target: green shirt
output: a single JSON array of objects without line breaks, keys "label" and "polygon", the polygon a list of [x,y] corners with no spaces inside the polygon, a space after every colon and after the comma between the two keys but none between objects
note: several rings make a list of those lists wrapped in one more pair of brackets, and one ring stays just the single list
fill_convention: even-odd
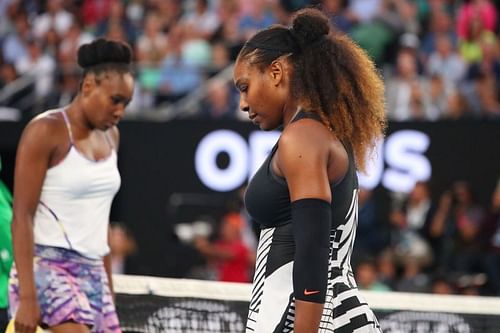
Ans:
[{"label": "green shirt", "polygon": [[13,260],[12,239],[11,232],[12,210],[12,196],[5,184],[0,179],[0,308],[7,308],[8,304],[8,285],[10,270]]}]

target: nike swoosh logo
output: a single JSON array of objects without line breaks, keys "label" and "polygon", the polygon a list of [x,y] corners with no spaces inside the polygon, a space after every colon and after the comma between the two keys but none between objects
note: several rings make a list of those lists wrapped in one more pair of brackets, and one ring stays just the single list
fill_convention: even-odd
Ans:
[{"label": "nike swoosh logo", "polygon": [[304,295],[309,296],[307,295],[312,295],[317,294],[321,291],[317,290],[312,290],[310,291],[306,289],[304,291]]}]

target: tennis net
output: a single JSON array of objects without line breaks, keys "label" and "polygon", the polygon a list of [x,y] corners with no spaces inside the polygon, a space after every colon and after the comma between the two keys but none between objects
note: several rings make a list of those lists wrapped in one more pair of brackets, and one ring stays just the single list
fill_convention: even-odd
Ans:
[{"label": "tennis net", "polygon": [[[217,332],[231,333],[244,332],[248,304],[252,287],[248,284],[136,276],[115,275],[113,279],[116,296],[117,309],[124,332],[171,333],[208,333]],[[384,333],[500,333],[500,298],[489,297],[421,294],[393,292],[378,292],[362,291],[369,305],[376,313]]]}]

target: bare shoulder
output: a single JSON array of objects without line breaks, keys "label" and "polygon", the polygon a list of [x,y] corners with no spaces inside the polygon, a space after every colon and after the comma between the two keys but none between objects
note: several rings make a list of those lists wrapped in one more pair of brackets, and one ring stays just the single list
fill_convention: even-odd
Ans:
[{"label": "bare shoulder", "polygon": [[300,168],[303,170],[307,168],[312,168],[318,170],[326,170],[329,183],[334,182],[342,178],[348,170],[349,164],[348,154],[343,144],[334,133],[331,132],[325,125],[318,121],[313,119],[301,119],[287,126],[280,137],[277,161],[279,171],[285,171],[291,168]]},{"label": "bare shoulder", "polygon": [[39,114],[28,123],[23,132],[23,140],[31,139],[35,142],[38,142],[40,145],[53,143],[58,141],[67,131],[62,117],[59,112],[53,111],[46,111],[46,112]]},{"label": "bare shoulder", "polygon": [[28,124],[28,126],[52,126],[54,130],[55,129],[60,126],[64,124],[64,120],[62,115],[61,114],[58,110],[49,110],[39,114],[31,120]]},{"label": "bare shoulder", "polygon": [[61,142],[66,142],[68,137],[66,126],[61,114],[53,112],[46,112],[37,116],[29,122],[23,131],[18,147],[17,158],[25,163],[36,163],[33,161],[43,161],[49,165],[51,159],[61,146]]},{"label": "bare shoulder", "polygon": [[290,124],[284,129],[279,141],[279,147],[293,150],[296,149],[300,150],[306,148],[310,151],[322,152],[326,154],[328,151],[328,143],[332,140],[332,135],[326,126],[315,119],[301,119]]},{"label": "bare shoulder", "polygon": [[289,124],[284,130],[280,139],[275,159],[275,172],[286,179],[292,201],[304,198],[319,198],[329,202],[331,201],[331,191],[329,185],[329,176],[328,172],[329,158],[329,144],[333,137],[330,131],[321,123],[316,120],[310,119],[302,119]]},{"label": "bare shoulder", "polygon": [[302,169],[311,167],[319,169],[322,165],[326,166],[328,162],[329,148],[329,141],[331,141],[331,134],[325,126],[316,120],[308,119],[302,119],[288,125],[283,131],[282,135],[280,136],[276,158],[278,173],[286,174],[288,170]]}]

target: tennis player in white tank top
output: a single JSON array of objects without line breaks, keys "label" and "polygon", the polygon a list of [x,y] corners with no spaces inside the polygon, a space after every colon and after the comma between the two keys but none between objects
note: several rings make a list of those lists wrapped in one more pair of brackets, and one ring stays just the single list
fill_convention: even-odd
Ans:
[{"label": "tennis player in white tank top", "polygon": [[111,203],[120,186],[120,177],[117,167],[117,152],[119,136],[116,126],[132,96],[134,81],[130,67],[132,55],[129,45],[119,42],[100,39],[82,46],[78,52],[78,63],[84,70],[79,92],[70,105],[60,110],[47,111],[31,121],[24,130],[18,148],[14,184],[14,205],[13,236],[15,264],[11,274],[10,295],[10,311],[15,320],[16,332],[35,332],[35,327],[40,326],[56,333],[121,332],[112,297],[109,252],[107,236]]}]

